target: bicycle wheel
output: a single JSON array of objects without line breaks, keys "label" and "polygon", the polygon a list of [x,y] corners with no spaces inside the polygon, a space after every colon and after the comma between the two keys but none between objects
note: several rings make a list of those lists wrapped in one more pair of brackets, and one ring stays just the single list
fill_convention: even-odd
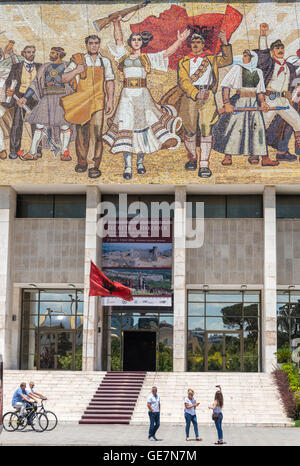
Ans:
[{"label": "bicycle wheel", "polygon": [[19,425],[18,430],[24,430],[27,426],[27,417],[21,417],[23,418],[19,418]]},{"label": "bicycle wheel", "polygon": [[5,413],[2,419],[3,424],[3,428],[7,431],[12,431],[10,432],[17,430],[19,426],[19,417],[17,413],[15,412],[8,412],[6,413]]},{"label": "bicycle wheel", "polygon": [[50,431],[54,429],[57,425],[58,421],[57,417],[54,412],[49,411],[45,411],[44,414],[46,414],[47,417],[49,422],[48,425],[47,430]]},{"label": "bicycle wheel", "polygon": [[46,415],[42,413],[34,413],[31,420],[31,428],[37,432],[42,432],[46,430],[48,426],[48,419]]}]

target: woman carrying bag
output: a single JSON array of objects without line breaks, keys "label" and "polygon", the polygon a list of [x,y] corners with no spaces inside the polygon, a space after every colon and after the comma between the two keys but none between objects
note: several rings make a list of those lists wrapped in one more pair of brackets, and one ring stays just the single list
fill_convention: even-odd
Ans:
[{"label": "woman carrying bag", "polygon": [[217,445],[224,444],[223,437],[222,425],[223,415],[222,410],[224,402],[223,396],[220,385],[217,385],[218,391],[216,391],[213,406],[209,406],[208,408],[213,410],[212,419],[214,420],[215,424],[218,434],[218,440],[215,444]]}]

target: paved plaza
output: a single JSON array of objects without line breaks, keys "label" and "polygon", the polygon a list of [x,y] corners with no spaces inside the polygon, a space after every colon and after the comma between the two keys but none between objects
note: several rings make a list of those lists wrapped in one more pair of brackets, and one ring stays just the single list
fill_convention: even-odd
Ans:
[{"label": "paved plaza", "polygon": [[[217,437],[214,425],[199,425],[200,436],[204,439],[200,442],[194,441],[186,442],[184,424],[176,425],[162,424],[157,434],[158,442],[148,441],[147,437],[148,425],[80,425],[76,423],[60,423],[54,431],[39,433],[34,432],[31,428],[18,432],[3,432],[0,436],[0,445],[31,446],[35,445],[46,446],[52,445],[65,446],[148,446],[156,447],[169,446],[183,446],[196,447],[213,445]],[[300,428],[290,427],[263,427],[231,425],[224,425],[224,440],[231,446],[300,446]],[[194,438],[192,429],[190,433],[192,439]]]}]

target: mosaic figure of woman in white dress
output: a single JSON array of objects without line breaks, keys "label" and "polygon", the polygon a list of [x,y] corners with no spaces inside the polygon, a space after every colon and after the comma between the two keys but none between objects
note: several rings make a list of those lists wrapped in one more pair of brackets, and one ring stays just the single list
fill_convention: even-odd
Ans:
[{"label": "mosaic figure of woman in white dress", "polygon": [[110,43],[108,47],[118,64],[118,69],[124,73],[123,87],[117,108],[108,131],[104,134],[103,139],[110,147],[111,154],[123,153],[125,164],[123,177],[127,180],[132,178],[132,155],[137,154],[137,174],[144,174],[146,170],[143,163],[145,154],[150,154],[162,149],[174,149],[179,147],[181,141],[176,132],[180,129],[181,120],[177,115],[175,108],[169,105],[161,106],[154,101],[147,87],[146,78],[152,69],[166,72],[168,68],[168,57],[175,53],[191,32],[187,29],[182,33],[178,32],[176,41],[166,50],[156,53],[143,54],[142,49],[147,46],[154,36],[146,31],[136,34],[131,34],[127,42],[129,47],[125,47],[120,18],[113,22],[115,43]]}]

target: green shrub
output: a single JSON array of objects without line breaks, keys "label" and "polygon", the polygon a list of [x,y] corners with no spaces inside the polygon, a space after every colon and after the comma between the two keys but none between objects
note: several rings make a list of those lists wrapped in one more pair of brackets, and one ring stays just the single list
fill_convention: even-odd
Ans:
[{"label": "green shrub", "polygon": [[288,363],[292,361],[291,356],[292,358],[292,352],[290,348],[288,347],[283,347],[279,349],[278,349],[276,353],[275,354],[277,357],[277,362],[280,363]]},{"label": "green shrub", "polygon": [[300,388],[300,377],[298,373],[298,370],[296,365],[292,363],[284,363],[281,368],[281,370],[285,372],[287,374],[289,383],[290,384],[290,388],[292,392],[297,392]]}]

